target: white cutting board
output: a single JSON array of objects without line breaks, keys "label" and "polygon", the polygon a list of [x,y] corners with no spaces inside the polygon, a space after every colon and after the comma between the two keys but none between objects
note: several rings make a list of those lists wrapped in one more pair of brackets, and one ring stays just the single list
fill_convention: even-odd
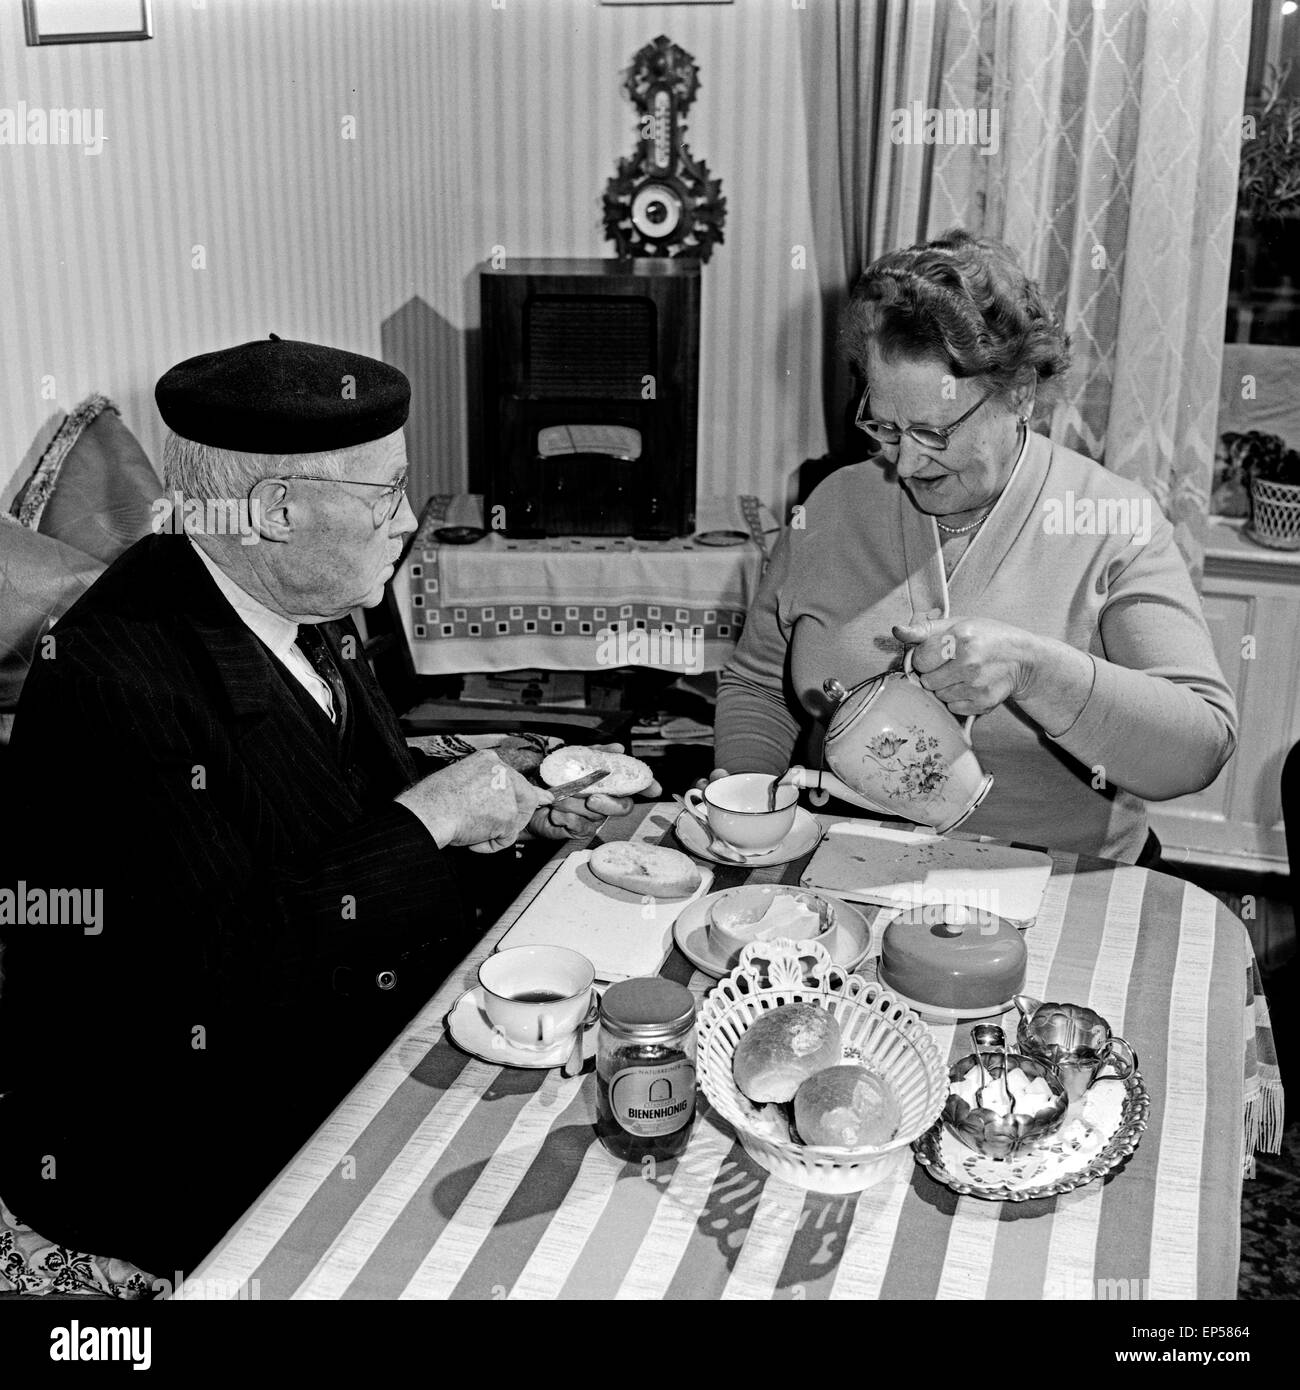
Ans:
[{"label": "white cutting board", "polygon": [[801,878],[804,885],[828,890],[855,901],[895,906],[953,903],[985,909],[1019,926],[1036,920],[1053,863],[1047,854],[976,841],[846,823],[832,825]]},{"label": "white cutting board", "polygon": [[589,867],[590,851],[579,851],[566,857],[546,884],[500,941],[497,949],[529,945],[567,946],[592,960],[598,981],[612,983],[631,977],[656,974],[672,949],[672,925],[683,909],[709,891],[714,873],[701,864],[702,883],[690,897],[654,900],[608,884],[593,875]]}]

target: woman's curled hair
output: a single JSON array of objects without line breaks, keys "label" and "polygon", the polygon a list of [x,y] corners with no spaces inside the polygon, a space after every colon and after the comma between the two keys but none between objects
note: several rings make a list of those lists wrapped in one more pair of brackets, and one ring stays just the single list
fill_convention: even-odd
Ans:
[{"label": "woman's curled hair", "polygon": [[928,243],[888,253],[869,265],[857,283],[841,318],[840,337],[846,354],[865,378],[868,347],[873,345],[884,360],[932,358],[944,363],[956,378],[982,378],[1006,391],[1035,376],[1040,400],[1063,376],[1070,364],[1069,340],[1035,282],[1024,273],[1014,252],[1003,243],[955,229]]}]

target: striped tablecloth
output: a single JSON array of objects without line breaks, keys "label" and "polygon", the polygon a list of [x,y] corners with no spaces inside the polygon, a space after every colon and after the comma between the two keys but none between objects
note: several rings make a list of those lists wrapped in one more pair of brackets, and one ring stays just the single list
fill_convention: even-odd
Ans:
[{"label": "striped tablecloth", "polygon": [[[1237,1284],[1244,1108],[1271,1047],[1246,929],[1217,899],[1182,881],[1146,870],[1060,854],[1036,924],[1028,933],[1028,994],[1091,1004],[1135,1047],[1151,1098],[1150,1123],[1137,1152],[1110,1179],[1053,1199],[1013,1205],[959,1197],[914,1165],[903,1180],[848,1197],[813,1195],[770,1177],[747,1157],[725,1124],[704,1105],[685,1155],[645,1172],[612,1158],[594,1138],[594,1076],[506,1069],[463,1055],[444,1035],[443,1018],[501,936],[545,882],[547,867],[193,1277],[206,1291],[266,1299],[485,1298],[1234,1298]],[[607,825],[602,838],[671,840],[671,806],[656,806]],[[718,868],[715,890],[746,880],[796,882],[806,860],[755,872]],[[675,950],[661,972],[703,995],[713,984]],[[967,1028],[934,1029],[952,1059],[970,1051]]]}]

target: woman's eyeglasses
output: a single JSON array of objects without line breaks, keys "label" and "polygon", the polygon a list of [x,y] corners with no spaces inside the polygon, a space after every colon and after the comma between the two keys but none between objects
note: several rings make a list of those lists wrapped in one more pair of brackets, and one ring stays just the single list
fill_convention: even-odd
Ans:
[{"label": "woman's eyeglasses", "polygon": [[905,434],[923,447],[936,451],[947,450],[951,435],[997,392],[997,387],[990,389],[966,412],[957,420],[944,427],[914,426],[904,428],[869,418],[865,413],[869,400],[869,385],[861,397],[854,422],[857,427],[882,444],[889,446],[897,445]]},{"label": "woman's eyeglasses", "polygon": [[279,475],[285,480],[294,480],[345,483],[353,485],[371,487],[383,487],[384,491],[372,505],[372,518],[376,528],[384,525],[395,517],[401,506],[409,481],[409,475],[405,473],[400,478],[388,484],[367,480],[353,480],[342,478],[332,478],[319,475]]}]

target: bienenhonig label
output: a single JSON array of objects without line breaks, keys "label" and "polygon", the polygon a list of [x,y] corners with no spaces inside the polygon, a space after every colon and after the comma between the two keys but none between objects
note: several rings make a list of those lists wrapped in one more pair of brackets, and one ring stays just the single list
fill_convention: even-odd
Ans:
[{"label": "bienenhonig label", "polygon": [[614,1075],[610,1084],[610,1103],[615,1119],[628,1133],[642,1137],[656,1137],[675,1133],[691,1120],[695,1103],[695,1070],[690,1060],[681,1059],[659,1065],[625,1068]]}]

